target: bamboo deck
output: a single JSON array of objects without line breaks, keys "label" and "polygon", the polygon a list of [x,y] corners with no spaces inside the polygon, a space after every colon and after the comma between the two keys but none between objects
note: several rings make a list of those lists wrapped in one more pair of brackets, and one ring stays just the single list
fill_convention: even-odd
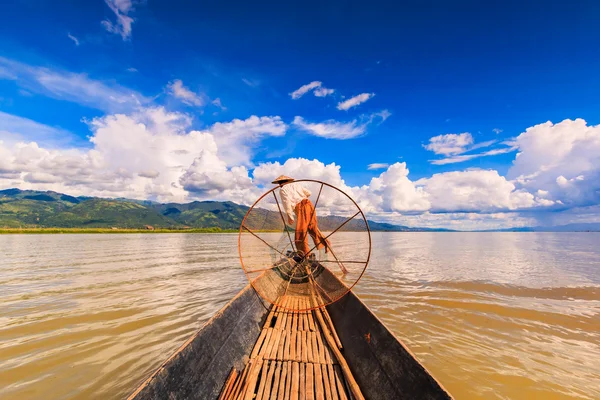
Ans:
[{"label": "bamboo deck", "polygon": [[[337,400],[353,399],[351,387],[348,383],[349,373],[346,363],[340,353],[341,344],[325,308],[308,311],[289,311],[289,309],[309,309],[309,298],[305,296],[295,296],[287,295],[280,299],[282,307],[272,306],[259,337],[243,370],[239,371],[233,368],[221,391],[220,400],[314,400],[328,399]],[[339,347],[332,350],[330,344]]]}]

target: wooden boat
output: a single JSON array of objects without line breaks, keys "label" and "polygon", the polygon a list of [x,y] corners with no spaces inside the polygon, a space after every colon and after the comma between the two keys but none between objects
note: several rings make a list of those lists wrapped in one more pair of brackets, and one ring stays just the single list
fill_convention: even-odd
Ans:
[{"label": "wooden boat", "polygon": [[[311,303],[307,295],[285,294],[279,298],[281,306],[273,306],[261,299],[252,286],[248,285],[188,340],[130,395],[129,400],[162,399],[288,399],[294,400],[323,399],[452,399],[447,392],[417,360],[404,344],[396,338],[354,293],[350,292],[338,301],[325,307],[306,311],[295,311]],[[341,282],[325,268],[319,279]]]}]

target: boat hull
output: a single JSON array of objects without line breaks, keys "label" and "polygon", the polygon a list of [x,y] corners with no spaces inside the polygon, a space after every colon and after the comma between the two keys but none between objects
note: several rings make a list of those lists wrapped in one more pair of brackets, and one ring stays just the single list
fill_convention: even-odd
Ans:
[{"label": "boat hull", "polygon": [[[265,304],[249,284],[206,324],[203,328],[187,341],[144,382],[129,398],[138,400],[155,399],[217,399],[232,368],[243,370],[269,312],[270,305]],[[447,391],[440,385],[400,340],[396,338],[354,293],[350,292],[340,300],[326,307],[343,346],[342,353],[347,362],[354,377],[366,399],[452,399]],[[338,279],[326,268],[323,274],[333,275],[327,279]]]}]

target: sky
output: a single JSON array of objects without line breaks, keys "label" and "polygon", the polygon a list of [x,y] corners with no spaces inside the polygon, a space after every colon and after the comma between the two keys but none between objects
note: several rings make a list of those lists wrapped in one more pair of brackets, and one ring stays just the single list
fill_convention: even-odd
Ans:
[{"label": "sky", "polygon": [[414,226],[472,230],[600,222],[600,23],[600,4],[594,1],[530,1],[526,2],[434,1],[407,2],[349,1],[221,1],[217,2],[136,0],[43,1],[25,0],[0,6],[0,187],[56,191],[69,194],[185,202],[210,199],[252,204],[282,173],[300,179],[320,179],[337,186],[353,197],[372,220]]}]

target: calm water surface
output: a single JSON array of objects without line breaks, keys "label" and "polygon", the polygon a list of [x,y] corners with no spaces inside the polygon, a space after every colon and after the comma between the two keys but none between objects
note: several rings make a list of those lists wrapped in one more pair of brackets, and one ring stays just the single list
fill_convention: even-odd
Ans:
[{"label": "calm water surface", "polygon": [[[600,399],[600,233],[374,233],[372,262],[355,291],[457,399]],[[170,234],[142,235],[0,235],[0,399],[44,398],[49,399],[121,398],[133,390],[140,382],[246,284],[237,256],[237,235]],[[337,254],[353,247],[353,233],[344,233],[337,239]]]}]

